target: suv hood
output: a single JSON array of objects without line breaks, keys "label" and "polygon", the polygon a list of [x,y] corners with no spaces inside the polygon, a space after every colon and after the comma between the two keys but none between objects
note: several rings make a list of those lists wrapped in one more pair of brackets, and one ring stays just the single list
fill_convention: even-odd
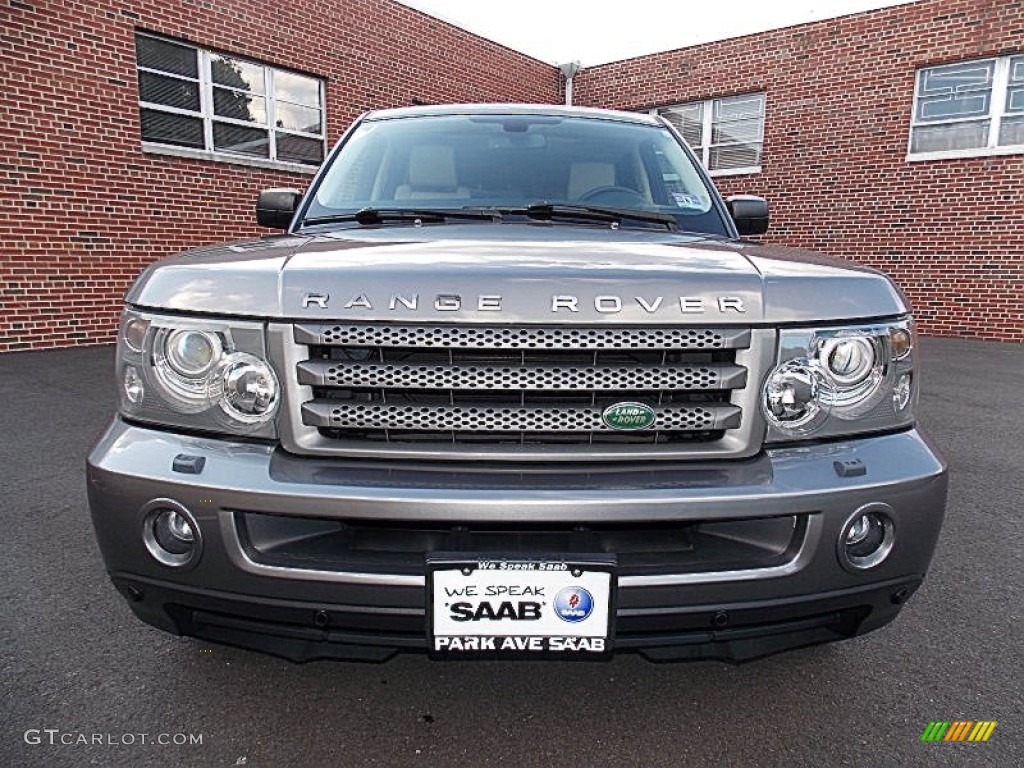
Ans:
[{"label": "suv hood", "polygon": [[619,322],[623,323],[737,325],[815,322],[891,316],[909,311],[904,297],[883,274],[869,268],[805,251],[747,243],[710,241],[691,235],[538,224],[488,225],[345,230],[315,237],[285,236],[197,250],[155,263],[143,273],[127,295],[129,304],[155,309],[277,319],[526,323]]}]

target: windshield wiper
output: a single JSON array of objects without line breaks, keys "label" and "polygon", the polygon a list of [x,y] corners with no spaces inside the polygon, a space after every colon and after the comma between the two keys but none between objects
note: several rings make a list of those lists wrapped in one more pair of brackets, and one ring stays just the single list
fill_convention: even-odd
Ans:
[{"label": "windshield wiper", "polygon": [[335,223],[354,222],[364,226],[377,225],[392,221],[405,221],[425,223],[445,223],[450,219],[488,220],[495,222],[502,220],[500,212],[493,209],[425,209],[381,208],[367,207],[354,212],[305,218],[302,222],[303,226]]},{"label": "windshield wiper", "polygon": [[572,219],[586,221],[595,221],[619,224],[624,220],[628,220],[665,225],[668,230],[674,230],[678,227],[675,218],[669,214],[599,206],[539,202],[523,208],[498,208],[500,212],[506,214],[521,214],[533,219],[547,221],[558,219]]}]

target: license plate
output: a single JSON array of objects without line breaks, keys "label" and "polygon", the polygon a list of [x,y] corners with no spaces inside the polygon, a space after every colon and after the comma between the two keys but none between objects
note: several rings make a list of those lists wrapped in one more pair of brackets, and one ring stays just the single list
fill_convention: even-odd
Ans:
[{"label": "license plate", "polygon": [[575,557],[570,560],[546,557],[526,558],[434,555],[427,560],[428,638],[431,656],[439,657],[538,658],[596,658],[610,654],[615,590],[615,561],[606,557]]}]

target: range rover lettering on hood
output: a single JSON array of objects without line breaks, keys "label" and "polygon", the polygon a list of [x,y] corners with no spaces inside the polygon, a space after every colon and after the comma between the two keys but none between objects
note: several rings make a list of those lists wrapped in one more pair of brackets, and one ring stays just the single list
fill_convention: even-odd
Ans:
[{"label": "range rover lettering on hood", "polygon": [[[571,229],[572,240],[553,242],[548,232],[542,242],[533,228],[512,231],[504,240],[456,239],[462,229],[444,229],[450,239],[372,244],[363,241],[375,233],[359,230],[360,242],[290,239],[290,253],[270,242],[238,254],[215,248],[188,254],[151,266],[130,291],[129,302],[139,307],[273,319],[392,321],[397,322],[441,321],[453,323],[566,324],[712,324],[716,326],[811,322],[895,316],[907,311],[906,301],[884,276],[860,265],[770,246],[675,242],[672,233],[658,236],[667,242],[580,240],[586,233]],[[377,237],[395,237],[393,230],[382,229]]]},{"label": "range rover lettering on hood", "polygon": [[[726,295],[712,297],[690,296],[641,296],[597,295],[590,297],[554,293],[550,298],[550,313],[579,313],[581,305],[591,303],[595,312],[602,314],[620,314],[627,305],[652,315],[662,310],[677,311],[684,314],[701,314],[715,310],[719,313],[747,313],[743,297]],[[416,311],[423,307],[439,312],[452,312],[474,308],[479,312],[503,312],[504,296],[496,294],[480,294],[468,296],[457,294],[438,294],[422,297],[418,294],[393,294],[376,300],[366,293],[358,293],[344,298],[338,305],[345,310],[373,310],[385,308],[390,311]],[[331,296],[326,293],[308,292],[302,296],[302,309],[332,309]]]}]

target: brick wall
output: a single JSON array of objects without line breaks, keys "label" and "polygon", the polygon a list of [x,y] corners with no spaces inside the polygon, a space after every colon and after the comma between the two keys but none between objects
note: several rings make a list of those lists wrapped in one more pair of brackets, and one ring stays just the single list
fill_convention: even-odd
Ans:
[{"label": "brick wall", "polygon": [[622,61],[585,70],[575,79],[575,101],[582,105],[640,109],[750,91],[766,91],[765,139],[761,173],[716,179],[723,194],[746,192],[770,198],[773,220],[768,241],[812,248],[881,268],[893,277],[911,298],[922,331],[933,334],[1024,342],[1024,155],[907,163],[906,154],[916,68],[933,64],[1024,51],[1024,3],[1014,0],[926,0],[916,3]]},{"label": "brick wall", "polygon": [[124,293],[138,272],[152,260],[195,245],[258,234],[252,211],[258,189],[273,186],[305,186],[310,177],[223,163],[146,154],[141,152],[134,40],[136,27],[325,78],[329,144],[364,110],[413,102],[504,101],[550,102],[558,99],[559,77],[557,69],[388,0],[273,0],[256,4],[248,0],[0,0],[0,98],[4,116],[0,163],[0,351],[111,341]]},{"label": "brick wall", "polygon": [[[144,29],[326,78],[329,143],[364,109],[427,101],[560,101],[560,79],[556,69],[388,0],[294,0],[257,4],[240,0],[64,0],[0,0],[0,98],[6,116],[0,159],[0,351],[110,341],[125,289],[142,268],[156,258],[196,245],[258,234],[251,211],[257,190],[270,186],[304,186],[310,177],[222,163],[146,154],[140,149],[133,31]],[[1024,50],[1024,5],[1018,0],[925,0],[915,3],[585,69],[575,80],[576,103],[632,110],[759,89],[767,92],[765,148],[761,174],[718,179],[721,191],[763,194],[773,203],[771,241],[822,250],[883,268],[904,288],[926,333],[1024,342],[1021,297],[1024,288],[1024,155],[907,163],[905,157],[916,68],[932,64]]]}]

